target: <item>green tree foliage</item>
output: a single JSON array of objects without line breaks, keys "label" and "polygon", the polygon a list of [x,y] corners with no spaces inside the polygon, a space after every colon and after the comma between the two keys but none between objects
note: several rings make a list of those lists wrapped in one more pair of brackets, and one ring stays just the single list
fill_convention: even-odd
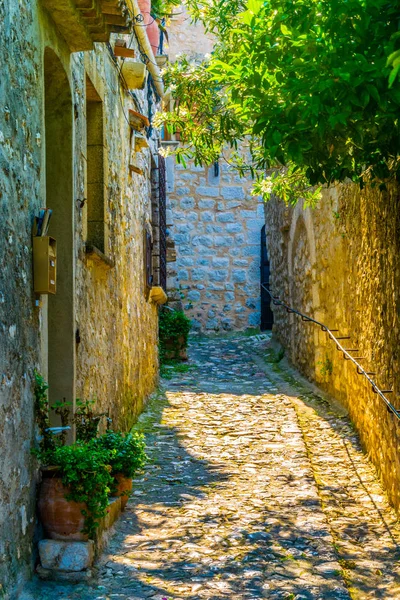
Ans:
[{"label": "green tree foliage", "polygon": [[167,128],[180,131],[185,147],[178,150],[178,161],[192,156],[197,162],[210,164],[223,152],[224,143],[234,149],[247,143],[250,162],[235,155],[233,159],[243,174],[247,169],[261,177],[254,189],[266,196],[275,191],[288,201],[295,201],[302,192],[315,199],[315,187],[349,179],[363,185],[373,182],[383,183],[400,176],[399,147],[400,84],[397,75],[400,68],[399,45],[400,10],[397,4],[381,0],[265,0],[210,0],[204,4],[198,0],[186,0],[195,18],[203,21],[207,29],[217,36],[214,54],[205,63],[194,65],[184,58],[169,68],[165,78],[177,99],[175,111],[166,115]]}]

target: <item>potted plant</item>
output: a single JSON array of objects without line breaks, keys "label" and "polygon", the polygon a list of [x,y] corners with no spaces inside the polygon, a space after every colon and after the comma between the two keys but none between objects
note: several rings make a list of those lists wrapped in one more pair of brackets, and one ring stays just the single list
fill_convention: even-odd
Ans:
[{"label": "potted plant", "polygon": [[[36,370],[34,374],[35,382],[34,388],[36,417],[41,436],[39,446],[31,452],[41,461],[42,480],[39,491],[38,510],[47,536],[53,539],[68,540],[83,540],[94,537],[100,519],[106,515],[108,504],[108,496],[113,479],[110,474],[109,453],[104,447],[93,448],[89,441],[96,435],[100,419],[103,415],[96,415],[93,411],[93,401],[77,402],[77,408],[73,420],[77,426],[78,442],[70,446],[64,446],[70,403],[58,402],[52,407],[60,417],[63,428],[50,428],[48,399],[47,395],[48,385]],[[60,437],[54,436],[54,429],[62,432]]]},{"label": "potted plant", "polygon": [[94,538],[100,521],[107,513],[109,492],[113,482],[109,463],[110,453],[104,448],[98,447],[94,448],[92,444],[79,442],[73,445],[57,447],[53,450],[44,452],[39,450],[36,454],[43,464],[42,473],[42,481],[39,494],[38,506],[40,518],[47,536],[52,539],[65,540],[85,540]]},{"label": "potted plant", "polygon": [[122,510],[126,505],[132,489],[132,479],[136,471],[142,468],[146,461],[144,436],[136,433],[121,434],[123,433],[110,431],[92,442],[95,446],[107,451],[109,454],[109,463],[111,467],[111,474],[114,480],[111,493],[121,498]]},{"label": "potted plant", "polygon": [[174,359],[187,360],[187,353],[188,337],[191,327],[191,320],[181,311],[176,311],[166,308],[160,311],[159,326],[159,335],[160,361]]}]

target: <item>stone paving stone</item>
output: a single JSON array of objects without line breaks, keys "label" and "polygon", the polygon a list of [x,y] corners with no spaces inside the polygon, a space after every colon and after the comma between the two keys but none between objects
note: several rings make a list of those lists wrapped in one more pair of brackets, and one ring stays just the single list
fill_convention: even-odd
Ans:
[{"label": "stone paving stone", "polygon": [[279,374],[262,360],[267,342],[264,335],[251,338],[201,339],[191,345],[189,370],[163,382],[163,391],[151,402],[139,421],[138,428],[146,433],[150,461],[144,474],[136,479],[133,494],[115,535],[97,565],[97,574],[93,583],[74,586],[34,581],[24,592],[23,600],[43,599],[98,600],[115,599],[232,600],[257,600],[261,598],[296,600],[400,598],[397,562],[399,531],[394,514],[388,505],[373,468],[363,454],[349,422],[306,388],[285,380],[282,368]]}]

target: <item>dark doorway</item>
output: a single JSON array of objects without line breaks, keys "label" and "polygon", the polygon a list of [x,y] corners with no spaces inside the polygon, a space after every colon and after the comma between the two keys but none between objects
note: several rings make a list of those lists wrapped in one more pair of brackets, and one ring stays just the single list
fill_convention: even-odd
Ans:
[{"label": "dark doorway", "polygon": [[[273,313],[271,309],[271,300],[269,295],[263,287],[261,287],[261,330],[263,331],[272,330],[273,322]],[[266,240],[266,229],[264,224],[261,231],[261,283],[269,287],[270,281],[270,265],[267,251]]]}]

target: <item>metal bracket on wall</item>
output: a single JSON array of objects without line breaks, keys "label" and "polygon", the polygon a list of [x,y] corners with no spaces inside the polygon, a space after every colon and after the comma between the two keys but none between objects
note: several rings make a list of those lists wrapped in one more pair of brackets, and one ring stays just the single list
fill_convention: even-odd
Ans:
[{"label": "metal bracket on wall", "polygon": [[261,286],[269,295],[273,304],[284,308],[289,314],[292,313],[298,315],[303,321],[312,323],[320,327],[323,332],[327,333],[329,337],[336,345],[338,351],[342,352],[345,359],[350,361],[356,366],[357,374],[366,378],[372,388],[372,391],[380,397],[386,405],[388,411],[391,412],[400,422],[400,413],[386,397],[385,394],[393,393],[393,390],[381,390],[371,378],[370,375],[376,375],[375,372],[366,371],[356,360],[363,360],[365,357],[354,357],[348,352],[357,351],[351,349],[347,350],[341,345],[340,340],[347,340],[351,339],[351,336],[341,336],[337,337],[332,333],[339,331],[330,328],[316,320],[287,305],[277,297],[273,295],[269,289],[265,284],[261,284]]}]

